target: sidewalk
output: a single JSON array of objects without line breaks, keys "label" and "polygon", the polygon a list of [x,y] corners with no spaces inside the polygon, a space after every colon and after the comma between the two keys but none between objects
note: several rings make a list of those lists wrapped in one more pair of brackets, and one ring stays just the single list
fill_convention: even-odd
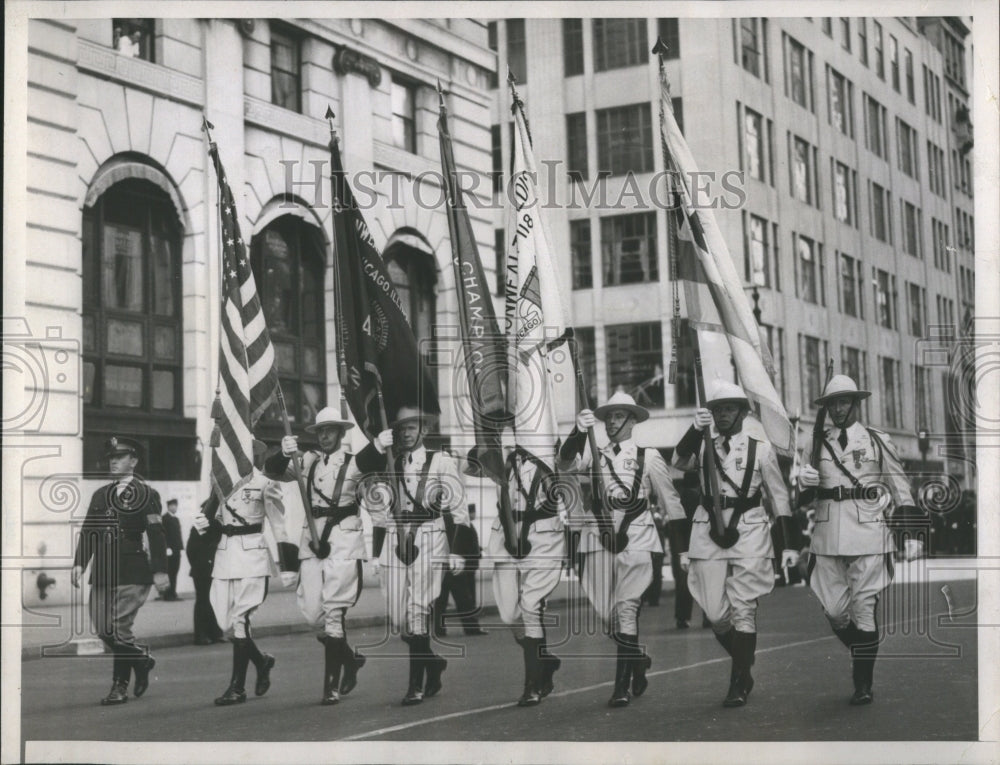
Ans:
[{"label": "sidewalk", "polygon": [[[40,658],[44,655],[69,655],[103,653],[104,647],[92,632],[86,605],[78,605],[74,623],[73,606],[68,605],[37,607],[24,610],[21,630],[22,660]],[[193,644],[193,594],[180,601],[157,601],[153,590],[138,614],[133,628],[138,641],[155,649]],[[253,634],[260,637],[311,631],[311,627],[304,622],[297,605],[294,589],[273,589],[253,617]],[[357,604],[347,613],[347,627],[353,629],[383,625],[386,617],[383,595],[380,586],[372,586],[366,581]],[[497,615],[490,572],[479,575],[479,596],[481,600],[481,614]],[[563,604],[570,596],[570,582],[565,576],[548,601],[550,605]],[[673,583],[667,566],[664,571],[664,593],[673,591]],[[460,630],[460,626],[449,617],[445,623],[452,630]],[[575,592],[580,592],[574,580],[572,585]]]}]

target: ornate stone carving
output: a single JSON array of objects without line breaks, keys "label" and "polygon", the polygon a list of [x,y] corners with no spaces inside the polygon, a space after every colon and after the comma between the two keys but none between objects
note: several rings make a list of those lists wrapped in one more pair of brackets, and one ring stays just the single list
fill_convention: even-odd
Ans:
[{"label": "ornate stone carving", "polygon": [[353,72],[366,77],[372,88],[377,88],[381,81],[382,75],[380,66],[374,59],[357,51],[341,45],[335,53],[333,59],[333,68],[337,73],[342,74]]},{"label": "ornate stone carving", "polygon": [[203,85],[200,79],[142,59],[125,57],[106,47],[84,40],[78,40],[77,65],[79,69],[96,73],[125,84],[130,85],[176,100],[199,106],[203,104]]}]

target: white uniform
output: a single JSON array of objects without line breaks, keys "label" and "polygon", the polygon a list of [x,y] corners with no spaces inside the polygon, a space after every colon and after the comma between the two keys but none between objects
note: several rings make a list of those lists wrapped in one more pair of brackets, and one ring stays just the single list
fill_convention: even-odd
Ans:
[{"label": "white uniform", "polygon": [[[611,510],[613,530],[618,535],[627,524],[627,544],[616,554],[603,547],[596,519],[590,509],[579,507],[574,509],[574,515],[583,525],[578,551],[583,557],[581,582],[587,596],[601,620],[612,629],[624,634],[637,635],[637,621],[641,597],[653,578],[652,554],[664,552],[648,502],[651,493],[655,491],[660,505],[672,521],[685,518],[680,498],[673,484],[669,469],[659,452],[650,448],[643,449],[641,476],[636,486],[636,476],[640,469],[640,448],[631,438],[619,443],[617,454],[613,443],[601,449],[600,466],[603,484]],[[564,467],[579,472],[586,471],[592,463],[590,451],[586,450]],[[644,506],[638,513],[627,513],[614,507],[615,500],[627,503],[634,489],[637,502]]]},{"label": "white uniform", "polygon": [[265,517],[278,544],[287,543],[284,524],[284,511],[281,488],[255,468],[253,476],[220,507],[215,520],[223,528],[215,557],[210,599],[218,623],[224,630],[232,629],[235,638],[249,638],[250,615],[266,599],[268,579],[271,571],[271,556],[262,530]]},{"label": "white uniform", "polygon": [[[687,586],[718,634],[723,634],[733,627],[742,632],[756,632],[755,618],[757,599],[771,592],[774,585],[772,561],[774,556],[768,513],[763,505],[764,494],[775,516],[791,516],[789,497],[773,448],[768,442],[756,440],[741,431],[729,437],[728,454],[725,448],[725,437],[718,435],[712,441],[721,469],[718,482],[723,504],[723,521],[728,526],[736,509],[730,505],[741,495],[755,503],[738,517],[736,527],[740,538],[729,548],[720,547],[708,536],[712,523],[711,511],[701,502],[694,513],[688,555],[691,562]],[[675,451],[673,463],[680,470],[700,469],[703,497],[709,502],[710,490],[706,483],[703,457],[696,452],[682,456]],[[747,470],[752,441],[754,445],[752,473],[748,476]]]},{"label": "white uniform", "polygon": [[397,459],[397,470],[402,477],[387,520],[387,534],[381,557],[384,570],[381,580],[392,629],[405,635],[429,635],[429,618],[432,604],[440,593],[444,570],[448,563],[449,545],[445,528],[451,523],[469,525],[464,484],[454,459],[446,453],[428,451],[423,445]]},{"label": "white uniform", "polygon": [[542,622],[545,600],[558,585],[566,553],[564,527],[558,507],[546,503],[546,477],[553,475],[550,469],[514,450],[508,457],[506,472],[516,537],[525,540],[530,548],[526,555],[519,559],[511,555],[505,547],[504,531],[499,516],[494,522],[485,552],[494,561],[493,588],[500,617],[507,624],[520,624],[526,637],[545,638]]},{"label": "white uniform", "polygon": [[308,520],[304,520],[299,549],[300,573],[297,597],[299,607],[308,624],[322,628],[325,634],[334,637],[344,637],[344,619],[346,610],[356,604],[362,588],[362,562],[368,558],[360,512],[362,506],[369,512],[375,526],[384,526],[384,512],[378,512],[362,501],[360,481],[365,477],[356,457],[343,447],[330,455],[312,450],[303,455],[301,471],[306,480],[308,498],[318,533],[328,541],[331,551],[325,559],[317,559],[310,547],[311,536]]},{"label": "white uniform", "polygon": [[[811,540],[810,583],[834,629],[844,628],[852,621],[863,631],[875,631],[874,611],[878,596],[891,582],[893,542],[886,520],[892,508],[913,504],[908,481],[899,461],[896,449],[888,434],[856,423],[846,429],[847,446],[839,444],[841,429],[834,426],[825,429],[819,462],[820,486],[812,505],[816,518]],[[871,496],[862,496],[854,481],[862,487],[876,487]],[[840,499],[829,496],[834,492],[841,492]],[[807,444],[804,453],[811,454],[811,444]],[[845,470],[837,467],[838,460]]]}]

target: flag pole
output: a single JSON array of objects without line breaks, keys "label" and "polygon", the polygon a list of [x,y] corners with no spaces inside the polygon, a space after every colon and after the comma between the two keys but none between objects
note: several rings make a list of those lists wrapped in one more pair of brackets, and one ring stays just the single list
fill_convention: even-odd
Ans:
[{"label": "flag pole", "polygon": [[[340,299],[340,269],[339,254],[336,250],[336,226],[334,218],[335,210],[331,217],[331,223],[333,227],[333,234],[331,240],[331,246],[333,265],[333,287],[335,298],[335,322],[337,329],[337,348],[341,419],[345,420],[349,419],[346,396],[344,387],[347,379],[347,370],[344,337],[345,327]],[[325,117],[329,121],[330,141],[329,146],[332,152],[339,141],[334,125],[335,114],[329,104]],[[335,185],[331,165],[331,204],[336,204],[335,196]]]},{"label": "flag pole", "polygon": [[[731,547],[735,540],[728,544],[723,544],[727,536],[727,530],[724,523],[718,474],[716,468],[715,447],[711,437],[710,428],[706,427],[702,431],[704,446],[704,454],[703,461],[708,478],[712,501],[711,513],[712,517],[712,528],[709,534],[716,543],[725,548]],[[696,385],[700,405],[704,407],[706,403],[706,396],[700,346],[697,329],[691,326],[692,341],[694,352],[694,361]],[[739,535],[734,527],[733,532]]]},{"label": "flag pole", "polygon": [[[221,446],[221,432],[217,422],[223,415],[221,396],[221,362],[217,367],[217,378],[215,395],[210,412],[210,417],[214,423],[209,442],[209,447],[213,449]],[[207,116],[203,114],[203,123],[201,129],[206,135],[209,143],[209,154],[217,153],[218,147],[211,134],[214,125],[207,120]],[[223,289],[224,278],[222,276],[223,265],[221,256],[219,260],[220,310],[224,302]],[[219,252],[222,253],[222,232],[220,226],[219,233]],[[217,188],[217,216],[220,203],[219,197],[221,193]],[[221,352],[221,336],[220,338],[220,354]]]}]

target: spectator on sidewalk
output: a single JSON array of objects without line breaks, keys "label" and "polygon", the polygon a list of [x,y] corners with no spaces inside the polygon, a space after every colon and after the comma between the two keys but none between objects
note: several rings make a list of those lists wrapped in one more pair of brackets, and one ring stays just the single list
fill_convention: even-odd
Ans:
[{"label": "spectator on sidewalk", "polygon": [[213,567],[220,534],[218,528],[210,527],[203,533],[199,533],[193,526],[188,537],[186,550],[187,558],[190,565],[190,575],[194,583],[195,591],[195,599],[193,615],[194,621],[194,645],[207,645],[224,641],[224,633],[218,624],[210,602],[210,595]]},{"label": "spectator on sidewalk", "polygon": [[169,587],[162,597],[158,596],[157,599],[168,601],[175,601],[180,599],[177,595],[176,589],[177,579],[181,561],[181,556],[184,546],[179,519],[177,517],[178,499],[170,499],[167,503],[167,513],[163,514],[162,520],[167,547],[167,556]]}]

